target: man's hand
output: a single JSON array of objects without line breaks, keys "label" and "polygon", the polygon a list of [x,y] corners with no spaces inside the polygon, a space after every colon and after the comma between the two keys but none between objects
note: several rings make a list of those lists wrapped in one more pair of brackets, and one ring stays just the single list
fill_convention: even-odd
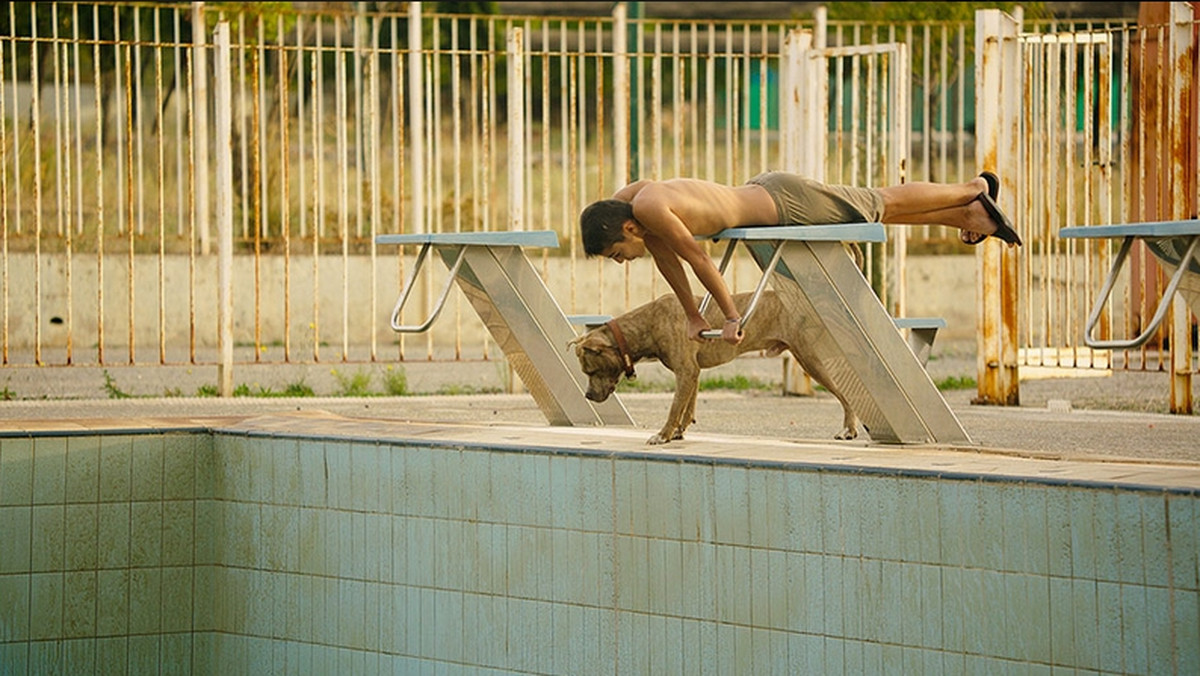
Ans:
[{"label": "man's hand", "polygon": [[701,341],[705,339],[701,336],[701,332],[709,329],[710,327],[703,317],[699,315],[688,317],[688,326],[687,330],[688,338],[692,340]]},{"label": "man's hand", "polygon": [[744,337],[740,327],[740,321],[726,321],[723,326],[722,339],[732,345],[736,345],[740,343]]}]

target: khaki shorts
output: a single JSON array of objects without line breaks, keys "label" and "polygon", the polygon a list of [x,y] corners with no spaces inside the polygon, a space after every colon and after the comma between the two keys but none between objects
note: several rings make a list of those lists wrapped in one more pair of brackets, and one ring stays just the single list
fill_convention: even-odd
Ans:
[{"label": "khaki shorts", "polygon": [[883,200],[877,189],[838,185],[827,185],[792,173],[776,171],[759,174],[746,183],[760,185],[770,194],[776,205],[781,225],[808,225],[865,222],[881,222],[883,213]]}]

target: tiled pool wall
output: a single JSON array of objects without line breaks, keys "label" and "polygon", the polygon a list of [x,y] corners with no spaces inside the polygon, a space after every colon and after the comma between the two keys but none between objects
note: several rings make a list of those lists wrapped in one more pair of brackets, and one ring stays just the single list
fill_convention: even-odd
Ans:
[{"label": "tiled pool wall", "polygon": [[0,439],[0,673],[509,673],[608,674],[707,673],[1049,673],[1052,667],[1108,673],[1200,673],[1200,597],[1198,593],[1199,506],[1195,494],[1108,485],[1000,481],[663,456],[472,448],[387,442],[261,436],[199,430],[176,433],[14,437]]}]

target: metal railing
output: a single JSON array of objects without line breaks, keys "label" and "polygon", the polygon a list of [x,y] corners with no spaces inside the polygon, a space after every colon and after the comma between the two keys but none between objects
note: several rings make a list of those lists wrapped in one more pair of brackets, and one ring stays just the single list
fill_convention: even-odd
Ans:
[{"label": "metal railing", "polygon": [[[945,23],[890,25],[813,21],[674,21],[623,17],[573,18],[421,14],[421,2],[400,13],[317,12],[192,4],[22,3],[5,8],[9,31],[0,37],[0,219],[0,363],[8,364],[216,363],[219,355],[217,197],[229,198],[233,221],[230,308],[236,362],[367,362],[421,359],[492,359],[497,353],[455,289],[441,321],[419,337],[392,335],[385,306],[407,274],[416,250],[378,254],[372,238],[387,233],[545,229],[559,232],[561,248],[541,252],[540,271],[566,311],[615,314],[668,291],[650,265],[613,266],[583,258],[577,239],[577,215],[587,202],[611,195],[626,180],[687,175],[735,184],[786,162],[777,103],[783,44],[791,29],[811,29],[826,48],[905,43],[913,71],[902,91],[912,115],[901,174],[894,174],[879,132],[886,105],[879,96],[889,57],[848,56],[830,67],[825,175],[828,181],[879,185],[893,180],[959,181],[975,176],[973,24]],[[1048,220],[1029,204],[1023,216],[1036,224],[1025,285],[1082,292],[1075,271],[1063,279],[1039,256],[1056,248]],[[1076,345],[1080,338],[1032,300],[1023,346]],[[869,253],[876,288],[903,304],[902,261],[892,250]],[[222,20],[229,28],[231,97],[215,99],[211,31]],[[953,236],[942,227],[905,228],[906,251],[944,251]],[[431,278],[413,293],[414,316],[426,316],[438,284]],[[230,146],[213,148],[216,112],[230,113]],[[751,260],[735,260],[728,280],[759,279]],[[231,184],[220,185],[215,157],[228,152]],[[1037,334],[1052,323],[1068,334]]]}]

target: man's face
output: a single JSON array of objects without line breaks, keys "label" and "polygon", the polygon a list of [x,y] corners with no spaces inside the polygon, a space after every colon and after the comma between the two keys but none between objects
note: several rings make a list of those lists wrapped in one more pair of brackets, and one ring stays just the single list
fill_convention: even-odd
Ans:
[{"label": "man's face", "polygon": [[637,229],[628,224],[624,229],[624,238],[609,247],[601,254],[619,263],[642,257],[646,250],[644,240],[633,231]]}]

